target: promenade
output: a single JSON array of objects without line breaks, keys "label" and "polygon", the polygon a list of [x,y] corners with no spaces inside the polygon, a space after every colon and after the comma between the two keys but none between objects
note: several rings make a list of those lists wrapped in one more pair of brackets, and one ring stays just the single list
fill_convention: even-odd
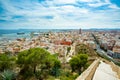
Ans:
[{"label": "promenade", "polygon": [[[120,80],[118,75],[119,73],[113,70],[113,65],[107,63],[100,59],[98,59],[94,61],[88,68],[89,69],[87,69],[75,80]],[[116,68],[117,70],[117,65]],[[119,72],[119,69],[118,70]]]},{"label": "promenade", "polygon": [[93,80],[119,80],[117,75],[116,72],[113,71],[111,66],[108,64],[104,62],[100,61],[100,63],[96,70],[95,74],[94,75]]}]

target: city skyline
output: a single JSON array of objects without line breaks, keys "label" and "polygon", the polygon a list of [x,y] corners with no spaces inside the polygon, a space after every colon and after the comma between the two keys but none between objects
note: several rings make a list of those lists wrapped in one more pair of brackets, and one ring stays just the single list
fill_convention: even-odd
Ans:
[{"label": "city skyline", "polygon": [[120,2],[117,0],[24,0],[26,1],[22,0],[0,0],[0,29],[76,29],[83,28],[81,29],[99,28],[119,28],[120,22],[120,15],[119,17],[120,11]]}]

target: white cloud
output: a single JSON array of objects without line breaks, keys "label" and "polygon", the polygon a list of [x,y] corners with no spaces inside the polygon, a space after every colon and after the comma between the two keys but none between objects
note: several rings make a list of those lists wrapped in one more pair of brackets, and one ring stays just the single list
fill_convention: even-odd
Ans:
[{"label": "white cloud", "polygon": [[64,5],[66,6],[61,6],[59,9],[60,14],[61,13],[65,13],[70,14],[68,13],[76,14],[77,13],[78,14],[83,13],[85,13],[83,14],[88,13],[88,9],[76,7],[71,5]]},{"label": "white cloud", "polygon": [[110,5],[111,4],[109,0],[101,1],[102,0],[98,0],[94,3],[88,3],[89,6],[94,7],[98,7],[106,5]]},{"label": "white cloud", "polygon": [[[110,0],[103,0],[105,1],[99,0],[95,0],[98,2],[94,3],[88,3],[89,6],[94,7],[98,7],[106,5],[109,5],[108,8],[116,9],[120,9],[118,6],[110,2]],[[92,0],[93,2],[95,1],[93,0]]]},{"label": "white cloud", "polygon": [[84,2],[94,2],[96,0],[79,0],[77,1]]},{"label": "white cloud", "polygon": [[109,8],[116,9],[120,9],[119,7],[114,4],[113,4],[109,6]]},{"label": "white cloud", "polygon": [[64,3],[62,4],[68,3],[72,3],[72,4],[76,2],[76,0],[55,0],[57,4],[58,3]]},{"label": "white cloud", "polygon": [[94,7],[99,7],[105,5],[107,5],[107,3],[99,3],[93,4],[92,3],[88,4],[89,6]]},{"label": "white cloud", "polygon": [[[47,1],[44,3],[33,2],[27,1],[21,3],[17,3],[16,1],[16,4],[9,1],[2,1],[2,5],[3,3],[5,10],[6,8],[8,12],[5,13],[6,17],[4,17],[0,16],[0,19],[11,21],[15,22],[14,23],[4,24],[0,23],[1,26],[14,26],[14,28],[17,26],[28,28],[34,27],[35,28],[81,28],[79,27],[87,28],[98,27],[96,28],[109,27],[116,27],[120,25],[120,23],[116,22],[113,23],[114,20],[119,20],[120,18],[119,13],[120,15],[120,9],[114,4],[113,4],[108,0],[103,1],[99,0],[54,0],[53,2],[51,1]],[[95,11],[88,7],[90,7],[94,8],[99,7],[104,5],[110,5],[107,7],[112,9],[108,10],[95,10]],[[77,2],[78,1],[84,2],[86,3],[87,1],[87,9],[86,6],[80,7],[74,5],[78,5]],[[13,16],[17,16],[15,15],[20,15],[24,17],[21,19],[12,19]],[[41,18],[44,16],[52,16],[55,18],[51,19],[49,19]],[[59,6],[55,6],[58,5],[59,3]],[[71,4],[75,4],[73,5],[71,5]],[[81,5],[83,4],[78,4]]]}]

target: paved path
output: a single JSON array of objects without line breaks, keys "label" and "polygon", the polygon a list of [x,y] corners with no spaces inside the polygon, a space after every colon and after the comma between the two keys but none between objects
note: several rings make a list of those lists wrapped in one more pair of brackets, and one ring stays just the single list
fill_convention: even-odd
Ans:
[{"label": "paved path", "polygon": [[96,70],[95,74],[94,75],[93,80],[119,80],[117,77],[117,75],[112,69],[110,65],[105,63],[101,61],[101,62]]}]

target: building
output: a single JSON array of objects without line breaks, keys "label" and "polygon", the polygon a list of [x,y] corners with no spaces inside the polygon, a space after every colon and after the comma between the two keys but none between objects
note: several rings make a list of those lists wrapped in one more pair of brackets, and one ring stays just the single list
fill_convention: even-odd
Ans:
[{"label": "building", "polygon": [[80,27],[79,32],[79,34],[82,34],[81,29]]},{"label": "building", "polygon": [[120,46],[114,46],[113,51],[115,53],[114,56],[115,58],[119,58],[120,60]]}]

